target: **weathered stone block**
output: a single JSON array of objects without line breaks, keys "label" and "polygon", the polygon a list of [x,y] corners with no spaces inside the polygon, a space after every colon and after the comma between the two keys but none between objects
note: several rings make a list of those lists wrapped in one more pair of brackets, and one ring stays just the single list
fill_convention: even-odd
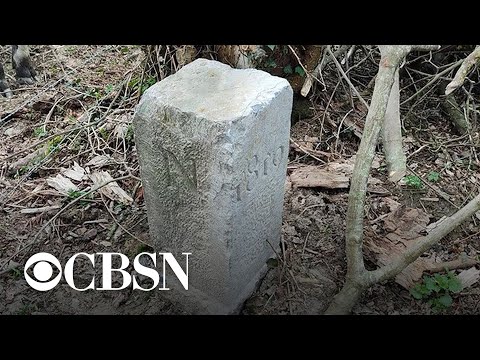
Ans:
[{"label": "weathered stone block", "polygon": [[237,70],[216,61],[198,59],[145,91],[133,121],[151,233],[157,251],[172,252],[180,261],[185,259],[181,252],[189,252],[189,290],[184,290],[175,277],[167,277],[167,286],[173,289],[163,293],[174,298],[193,313],[235,313],[251,294],[267,269],[266,262],[280,242],[285,179],[289,145],[290,120],[292,105],[292,89],[286,80],[258,70],[250,69]]}]

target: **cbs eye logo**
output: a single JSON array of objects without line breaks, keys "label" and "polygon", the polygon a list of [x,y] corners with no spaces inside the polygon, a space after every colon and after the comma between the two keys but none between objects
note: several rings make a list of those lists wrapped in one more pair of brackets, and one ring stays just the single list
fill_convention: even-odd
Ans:
[{"label": "cbs eye logo", "polygon": [[[53,289],[60,281],[62,274],[62,270],[60,262],[53,255],[43,252],[42,253],[38,253],[29,258],[24,267],[24,275],[27,282],[33,289],[40,291],[47,291]],[[50,280],[53,274],[53,270],[52,263],[57,268],[59,272],[57,276]],[[33,264],[33,270],[34,280],[27,272]]]}]

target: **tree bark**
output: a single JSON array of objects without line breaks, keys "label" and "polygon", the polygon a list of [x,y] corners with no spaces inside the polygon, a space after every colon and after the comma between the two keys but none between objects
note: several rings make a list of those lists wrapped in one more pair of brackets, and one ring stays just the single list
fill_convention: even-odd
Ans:
[{"label": "tree bark", "polygon": [[347,280],[341,290],[334,298],[332,302],[329,307],[325,313],[325,315],[344,315],[349,314],[354,305],[357,303],[361,295],[366,288],[366,284],[355,282],[351,280]]},{"label": "tree bark", "polygon": [[398,68],[394,76],[394,83],[390,94],[386,111],[382,137],[384,148],[388,174],[390,182],[397,182],[405,176],[406,172],[406,157],[404,151],[403,152],[400,112],[400,99],[399,76]]},{"label": "tree bark", "polygon": [[362,243],[363,245],[363,214],[369,173],[375,153],[375,148],[384,119],[390,91],[394,81],[394,76],[396,69],[407,52],[400,46],[396,47],[390,46],[380,47],[382,53],[382,57],[380,63],[371,103],[367,117],[361,142],[358,150],[350,187],[347,215],[346,243],[347,259],[348,265],[347,270],[350,275],[361,273],[365,271],[363,260]]}]

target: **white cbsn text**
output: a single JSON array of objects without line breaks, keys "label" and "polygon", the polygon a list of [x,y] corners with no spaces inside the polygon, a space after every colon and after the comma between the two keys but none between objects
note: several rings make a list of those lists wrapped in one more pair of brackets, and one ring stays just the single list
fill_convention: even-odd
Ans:
[{"label": "white cbsn text", "polygon": [[[65,280],[70,287],[78,291],[85,291],[90,289],[101,290],[122,290],[132,284],[134,290],[150,291],[156,288],[160,282],[160,275],[156,269],[148,267],[140,263],[140,257],[145,256],[150,257],[155,268],[157,264],[157,254],[163,258],[162,267],[162,287],[158,288],[160,290],[171,290],[166,285],[166,275],[165,268],[167,262],[184,289],[188,291],[188,257],[192,253],[181,253],[186,256],[185,263],[185,272],[171,253],[152,253],[142,252],[135,257],[133,263],[133,269],[140,275],[146,276],[153,281],[153,285],[148,288],[141,287],[137,280],[135,275],[132,275],[125,270],[129,265],[129,260],[126,255],[119,253],[103,253],[90,254],[82,252],[77,253],[68,259],[62,273],[62,267],[58,259],[49,253],[41,252],[30,257],[27,261],[24,268],[24,275],[27,282],[34,289],[40,291],[47,291],[53,289],[60,281],[63,273]],[[75,284],[74,280],[75,266],[75,259],[78,257],[84,257],[88,259],[95,268],[95,256],[101,256],[102,270],[101,287],[95,287],[95,276],[92,276],[92,280],[88,286],[79,289]],[[112,273],[119,272],[122,276],[121,287],[113,287],[112,280]],[[119,256],[121,261],[121,266],[117,268],[113,268],[112,261],[113,256]],[[59,273],[52,280],[51,278],[54,272],[52,265],[58,269]],[[27,271],[32,266],[35,279],[30,276]]]}]

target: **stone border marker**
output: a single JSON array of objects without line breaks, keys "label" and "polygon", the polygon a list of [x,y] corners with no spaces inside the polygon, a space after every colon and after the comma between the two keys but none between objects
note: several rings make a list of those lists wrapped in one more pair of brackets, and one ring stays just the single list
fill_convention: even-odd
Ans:
[{"label": "stone border marker", "polygon": [[255,69],[233,69],[229,66],[212,60],[198,59],[153,86],[145,92],[135,114],[134,127],[151,235],[156,252],[172,252],[181,266],[185,268],[185,257],[180,253],[190,253],[188,273],[189,286],[187,291],[167,267],[166,286],[172,290],[161,292],[193,313],[229,314],[238,312],[244,302],[252,293],[267,270],[267,261],[278,247],[280,242],[285,180],[289,146],[290,122],[293,92],[286,80]]}]

